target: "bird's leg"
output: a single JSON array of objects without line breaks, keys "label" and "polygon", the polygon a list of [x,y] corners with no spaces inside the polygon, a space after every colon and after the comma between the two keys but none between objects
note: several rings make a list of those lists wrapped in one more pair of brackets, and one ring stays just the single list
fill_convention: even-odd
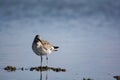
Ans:
[{"label": "bird's leg", "polygon": [[41,66],[42,68],[42,63],[43,59],[41,55]]},{"label": "bird's leg", "polygon": [[46,54],[46,60],[47,64],[46,67],[48,64],[48,56]]}]

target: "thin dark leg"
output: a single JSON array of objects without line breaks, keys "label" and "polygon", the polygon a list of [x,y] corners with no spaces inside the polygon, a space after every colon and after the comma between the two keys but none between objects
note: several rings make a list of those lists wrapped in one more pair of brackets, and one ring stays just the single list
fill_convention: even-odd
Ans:
[{"label": "thin dark leg", "polygon": [[43,59],[41,55],[41,66],[42,68],[42,63]]},{"label": "thin dark leg", "polygon": [[46,67],[48,64],[48,56],[46,54],[46,59],[47,63]]}]

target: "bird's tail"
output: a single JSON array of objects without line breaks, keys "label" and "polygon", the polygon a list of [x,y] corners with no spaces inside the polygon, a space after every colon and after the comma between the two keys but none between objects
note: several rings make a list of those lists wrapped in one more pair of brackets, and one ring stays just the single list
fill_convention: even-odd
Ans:
[{"label": "bird's tail", "polygon": [[60,47],[56,46],[52,46],[54,47],[54,51],[58,51],[58,48]]}]

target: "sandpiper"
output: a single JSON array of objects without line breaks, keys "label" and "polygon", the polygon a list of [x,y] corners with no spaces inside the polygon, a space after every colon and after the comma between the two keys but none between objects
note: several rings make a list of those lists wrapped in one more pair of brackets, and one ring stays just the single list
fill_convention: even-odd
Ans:
[{"label": "sandpiper", "polygon": [[59,47],[58,46],[54,46],[47,41],[45,40],[40,39],[39,35],[36,35],[32,44],[32,49],[35,54],[41,57],[41,67],[42,65],[42,60],[43,60],[42,56],[46,55],[46,60],[48,65],[48,56],[47,55],[54,51],[57,51]]}]

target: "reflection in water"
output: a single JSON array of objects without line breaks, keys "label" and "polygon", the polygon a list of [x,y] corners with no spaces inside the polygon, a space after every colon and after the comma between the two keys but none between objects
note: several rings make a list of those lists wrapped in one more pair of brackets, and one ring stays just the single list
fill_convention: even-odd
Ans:
[{"label": "reflection in water", "polygon": [[[43,80],[43,75],[42,72],[44,71],[40,71],[40,80]],[[48,80],[48,71],[46,71],[46,76],[45,80]]]}]

